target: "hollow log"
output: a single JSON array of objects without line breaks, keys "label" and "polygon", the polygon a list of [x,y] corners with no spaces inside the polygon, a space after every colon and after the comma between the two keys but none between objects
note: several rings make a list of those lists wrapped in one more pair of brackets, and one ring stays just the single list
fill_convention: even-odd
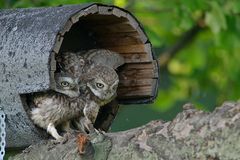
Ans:
[{"label": "hollow log", "polygon": [[[97,3],[90,3],[79,5],[70,5],[58,7],[15,9],[5,9],[0,11],[0,101],[0,105],[6,116],[6,144],[8,148],[25,147],[33,143],[47,138],[45,134],[31,122],[27,113],[29,109],[28,102],[28,94],[35,92],[40,92],[47,91],[54,88],[55,83],[54,76],[56,69],[56,63],[55,56],[66,51],[79,51],[97,48],[109,49],[117,52],[123,56],[125,60],[125,64],[119,70],[120,84],[118,92],[117,103],[115,102],[103,107],[98,116],[95,127],[107,131],[118,110],[118,104],[149,103],[153,101],[157,95],[158,83],[158,64],[153,54],[152,47],[141,25],[131,13],[123,9],[113,6],[105,5]],[[140,66],[146,66],[146,71],[142,68]],[[136,86],[131,83],[136,81]]]}]

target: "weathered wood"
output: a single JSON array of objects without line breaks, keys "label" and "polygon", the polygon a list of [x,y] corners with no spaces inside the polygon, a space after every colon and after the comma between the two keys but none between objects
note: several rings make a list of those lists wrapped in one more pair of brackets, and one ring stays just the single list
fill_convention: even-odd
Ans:
[{"label": "weathered wood", "polygon": [[73,24],[71,20],[68,20],[65,25],[64,28],[58,33],[62,36],[64,36],[64,34],[70,30]]},{"label": "weathered wood", "polygon": [[[138,36],[138,32],[136,31],[132,31],[134,32],[117,32],[119,33],[105,32],[106,33],[98,32],[97,35],[99,37],[106,37],[110,38],[115,37],[127,37],[128,36],[133,37],[137,37]],[[124,47],[126,49],[130,49],[130,45],[129,47]],[[122,46],[118,46],[122,48],[124,48]]]},{"label": "weathered wood", "polygon": [[55,45],[54,44],[53,51],[56,53],[58,53],[61,47],[64,37],[62,36],[60,35],[62,34],[58,34],[56,38]]},{"label": "weathered wood", "polygon": [[[146,86],[131,86],[131,88],[122,88],[118,90],[118,99],[122,100],[127,99],[138,98],[140,99],[142,97],[150,97],[152,96],[151,92],[152,94],[152,86],[150,85]],[[136,82],[139,83],[136,85],[142,84],[140,85],[144,84],[141,82],[142,80],[139,82],[140,81]]]},{"label": "weathered wood", "polygon": [[140,53],[138,52],[135,53],[123,54],[122,55],[124,59],[125,63],[138,62],[149,62],[152,60],[149,58],[149,54],[148,54],[144,52],[142,53],[141,51]]},{"label": "weathered wood", "polygon": [[[117,52],[121,54],[130,53],[142,52],[145,51],[145,45],[143,44],[138,44],[136,45],[130,45],[122,46],[110,47],[112,46],[106,47],[106,48],[113,51]],[[123,33],[126,34],[128,33]]]},{"label": "weathered wood", "polygon": [[[144,51],[149,55],[149,59],[155,60],[154,59],[153,54],[150,53],[153,53],[152,48],[152,47],[151,43],[146,42],[144,46]],[[157,61],[154,62],[157,63]]]},{"label": "weathered wood", "polygon": [[[142,42],[139,36],[125,36],[121,37],[102,37],[98,39],[98,44],[99,42],[102,46],[107,48],[108,47],[121,46],[134,45],[138,44],[142,44]],[[121,47],[124,48],[126,47]]]},{"label": "weathered wood", "polygon": [[71,16],[70,20],[73,24],[74,23],[78,22],[80,17],[86,16],[90,14],[93,14],[98,12],[98,6],[96,5],[91,5],[93,6],[88,7],[85,9],[79,12],[72,16]]},{"label": "weathered wood", "polygon": [[116,6],[113,10],[113,15],[117,16],[118,17],[127,17],[127,14],[129,14],[123,11],[119,8],[116,8]]},{"label": "weathered wood", "polygon": [[148,38],[144,32],[142,27],[140,26],[139,25],[136,29],[140,36],[140,38],[143,43],[147,43],[148,42]]},{"label": "weathered wood", "polygon": [[105,25],[107,24],[92,26],[91,29],[96,32],[99,33],[103,34],[104,33],[110,33],[108,32],[115,33],[129,32],[133,32],[137,30],[133,28],[130,23],[126,21],[126,22],[115,23],[110,25]]},{"label": "weathered wood", "polygon": [[136,62],[149,62],[153,60],[153,56],[149,53],[152,53],[151,46],[151,44],[147,43],[147,44],[129,45],[124,46],[110,47],[106,47],[107,49],[112,50],[119,53],[125,58],[125,62],[127,63]]},{"label": "weathered wood", "polygon": [[151,86],[152,83],[154,79],[133,79],[129,80],[125,80],[120,82],[119,85],[119,87],[120,85],[119,90],[125,88],[123,89],[132,90],[133,87],[140,87]]},{"label": "weathered wood", "polygon": [[[84,15],[89,15],[94,14],[98,12],[98,5],[95,4],[91,6],[84,9],[83,12],[87,14]],[[80,17],[79,16],[79,18],[80,18]]]},{"label": "weathered wood", "polygon": [[155,78],[159,80],[159,68],[158,61],[156,60],[153,61],[153,67],[154,65],[153,69],[154,77]]},{"label": "weathered wood", "polygon": [[111,15],[105,15],[94,14],[90,15],[84,17],[80,17],[82,18],[78,20],[84,23],[82,24],[90,27],[90,28],[97,25],[105,25],[103,24],[107,25],[119,23],[125,22],[129,21],[127,19],[123,17],[117,18],[115,16]]},{"label": "weathered wood", "polygon": [[129,22],[134,29],[138,29],[136,28],[140,25],[139,24],[133,16],[129,13],[128,12],[127,16],[126,16],[129,21]]},{"label": "weathered wood", "polygon": [[57,88],[56,87],[56,83],[54,78],[55,72],[56,71],[50,71],[50,75],[51,79],[50,77],[51,89]]},{"label": "weathered wood", "polygon": [[156,63],[158,62],[154,61],[153,62],[143,63],[140,65],[136,63],[132,63],[126,64],[123,66],[119,72],[119,77],[122,81],[119,83],[123,82],[124,84],[124,80],[129,80],[133,79],[134,80],[154,78],[158,79],[158,72],[155,72],[159,70],[158,69]]},{"label": "weathered wood", "polygon": [[56,62],[55,58],[56,54],[57,53],[53,52],[51,53],[50,66],[51,71],[55,72],[56,70]]},{"label": "weathered wood", "polygon": [[153,84],[159,83],[157,79],[142,79],[140,80],[126,80],[122,83],[119,84],[119,88],[117,94],[118,92],[118,99],[122,101],[122,100],[127,99],[134,99],[138,98],[141,99],[141,97],[152,97],[156,94],[153,91]]},{"label": "weathered wood", "polygon": [[113,7],[100,6],[98,7],[99,13],[99,14],[104,15],[112,15]]}]

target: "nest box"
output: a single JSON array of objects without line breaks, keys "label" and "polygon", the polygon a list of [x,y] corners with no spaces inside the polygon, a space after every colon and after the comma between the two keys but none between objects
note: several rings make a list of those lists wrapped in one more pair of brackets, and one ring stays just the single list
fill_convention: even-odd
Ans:
[{"label": "nest box", "polygon": [[0,106],[6,115],[5,119],[6,125],[6,139],[7,147],[23,147],[45,138],[39,129],[30,120],[26,110],[27,106],[27,96],[29,93],[38,92],[49,90],[54,82],[54,73],[56,69],[55,55],[60,54],[65,51],[77,51],[95,48],[103,48],[118,52],[124,57],[125,63],[119,70],[120,82],[118,92],[117,102],[113,102],[104,107],[101,111],[95,126],[104,130],[108,129],[117,112],[118,104],[126,104],[147,103],[152,101],[156,97],[158,85],[158,67],[157,62],[154,58],[151,45],[141,25],[132,14],[125,10],[114,6],[110,6],[94,3],[89,4],[56,7],[21,9],[9,9],[0,11],[0,102]]}]

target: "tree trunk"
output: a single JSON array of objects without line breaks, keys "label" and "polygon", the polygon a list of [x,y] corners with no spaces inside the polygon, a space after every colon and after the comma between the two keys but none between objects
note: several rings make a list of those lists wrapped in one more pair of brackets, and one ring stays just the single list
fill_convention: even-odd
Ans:
[{"label": "tree trunk", "polygon": [[113,133],[107,133],[103,135],[99,134],[91,135],[89,140],[92,142],[83,143],[85,146],[85,154],[80,155],[78,146],[79,142],[79,137],[72,135],[66,143],[54,145],[51,141],[40,142],[29,147],[22,153],[11,158],[15,160],[26,159],[36,159],[53,160],[66,159],[70,160],[74,159],[119,160],[123,160],[127,159],[136,160],[142,159],[147,160],[200,160],[240,160],[240,103],[226,102],[220,107],[215,109],[212,113],[208,113],[194,109],[194,107],[190,104],[183,105],[184,109],[183,112],[178,114],[174,120],[170,122],[164,122],[160,120],[151,122],[141,127],[121,132]]}]

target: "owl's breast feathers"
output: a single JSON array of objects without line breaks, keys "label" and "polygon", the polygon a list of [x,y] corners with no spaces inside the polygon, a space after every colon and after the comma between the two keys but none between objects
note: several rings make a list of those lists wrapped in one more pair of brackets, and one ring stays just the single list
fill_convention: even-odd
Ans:
[{"label": "owl's breast feathers", "polygon": [[31,119],[37,124],[41,127],[46,129],[47,126],[50,122],[55,124],[56,125],[57,125],[65,121],[81,116],[83,112],[83,110],[86,104],[86,99],[84,98],[71,98],[59,93],[53,93],[52,92],[48,93],[36,94],[33,99],[33,103],[35,107],[35,108],[32,109],[31,114]]}]

